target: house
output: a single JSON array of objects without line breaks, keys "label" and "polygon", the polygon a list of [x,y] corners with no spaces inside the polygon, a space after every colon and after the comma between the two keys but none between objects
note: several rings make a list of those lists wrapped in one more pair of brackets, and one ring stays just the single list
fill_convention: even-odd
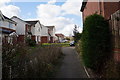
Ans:
[{"label": "house", "polygon": [[24,42],[25,43],[27,38],[31,38],[34,37],[32,34],[31,30],[33,26],[30,26],[32,25],[19,18],[15,16],[14,15],[11,19],[16,22],[17,22],[16,31],[16,32],[18,35],[18,40],[17,38],[18,42]]},{"label": "house", "polygon": [[118,10],[120,9],[120,2],[91,2],[88,0],[83,0],[82,4],[81,9],[80,11],[84,13],[82,13],[83,17],[83,19],[84,21],[86,17],[95,13],[102,15],[104,18],[108,20],[109,19],[110,19],[111,14],[112,14]]},{"label": "house", "polygon": [[50,39],[49,38],[49,43],[51,43],[55,42],[55,26],[46,26],[48,29],[48,35]]},{"label": "house", "polygon": [[42,28],[41,33],[41,43],[49,43],[50,39],[48,29],[49,31],[48,27],[47,27],[42,24],[41,23]]},{"label": "house", "polygon": [[56,42],[62,42],[64,40],[65,36],[64,35],[60,33],[61,34],[55,34],[56,38]]},{"label": "house", "polygon": [[0,35],[2,38],[1,39],[3,40],[0,40],[4,43],[14,43],[12,42],[16,43],[17,39],[17,38],[16,39],[17,36],[16,34],[16,37],[12,37],[11,37],[10,33],[11,34],[16,32],[16,27],[17,23],[9,18],[3,15],[1,11],[0,12],[0,31],[1,31]]},{"label": "house", "polygon": [[30,25],[34,27],[31,27],[31,31],[33,36],[33,39],[35,39],[36,43],[41,43],[41,36],[42,26],[40,25],[42,25],[39,20],[34,20],[36,21],[24,21],[26,22],[30,24],[32,24]]}]

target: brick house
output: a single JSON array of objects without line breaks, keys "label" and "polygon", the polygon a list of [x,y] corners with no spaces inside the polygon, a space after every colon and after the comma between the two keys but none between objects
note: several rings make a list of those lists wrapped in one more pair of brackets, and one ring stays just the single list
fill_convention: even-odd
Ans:
[{"label": "brick house", "polygon": [[105,19],[109,19],[111,15],[112,14],[118,10],[120,9],[120,2],[91,2],[88,0],[82,0],[85,2],[82,2],[81,10],[79,11],[81,11],[83,16],[83,20],[88,16],[95,13],[102,15]]},{"label": "brick house", "polygon": [[[83,21],[84,21],[86,17],[95,13],[102,15],[109,23],[109,27],[112,34],[112,42],[113,46],[114,58],[115,60],[120,62],[120,28],[119,30],[120,26],[120,1],[118,2],[89,2],[89,0],[84,0],[83,4],[82,2],[81,10],[80,10],[82,13],[83,17]],[[117,19],[118,17],[118,21]]]},{"label": "brick house", "polygon": [[64,40],[65,36],[64,35],[60,33],[61,34],[55,34],[56,38],[56,42],[60,43],[61,42]]},{"label": "brick house", "polygon": [[[0,12],[0,29],[1,33],[0,34],[1,38],[0,39],[3,39],[1,40],[0,41],[2,41],[4,43],[16,43],[17,42],[17,35],[15,34],[16,32],[16,27],[17,23],[9,18],[3,15],[1,11]],[[14,36],[12,36],[13,34]],[[16,36],[15,36],[15,35],[16,35]]]},{"label": "brick house", "polygon": [[[32,38],[33,36],[31,30],[31,28],[34,26],[30,26],[32,25],[19,18],[15,16],[14,15],[11,19],[16,22],[17,22],[16,31],[16,32],[18,35],[18,40],[17,38],[18,42],[22,42],[25,43],[27,38]],[[34,40],[34,39],[33,38],[33,40]]]},{"label": "brick house", "polygon": [[48,36],[50,36],[49,32],[49,28],[45,26],[42,24],[41,23],[42,28],[41,33],[41,43],[49,43],[50,39],[50,37]]},{"label": "brick house", "polygon": [[48,29],[48,35],[50,39],[49,38],[49,43],[51,43],[55,42],[55,26],[46,26]]}]

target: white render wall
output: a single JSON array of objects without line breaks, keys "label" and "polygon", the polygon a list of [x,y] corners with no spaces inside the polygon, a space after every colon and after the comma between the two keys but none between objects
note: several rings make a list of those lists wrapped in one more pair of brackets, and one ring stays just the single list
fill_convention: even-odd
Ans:
[{"label": "white render wall", "polygon": [[16,18],[12,18],[12,21],[13,19],[16,23],[17,21],[16,32],[18,35],[25,35],[25,26],[27,23],[23,21],[19,20],[21,19]]},{"label": "white render wall", "polygon": [[54,38],[55,36],[55,27],[54,27],[51,33]]},{"label": "white render wall", "polygon": [[34,33],[33,34],[37,36],[41,36],[41,27],[39,22],[38,21],[35,25],[34,29]]},{"label": "white render wall", "polygon": [[48,28],[46,26],[42,25],[41,37],[42,36],[49,36],[48,32]]},{"label": "white render wall", "polygon": [[15,30],[16,28],[15,24],[12,23],[5,20],[3,21],[4,20],[0,21],[0,27],[10,28],[11,29]]},{"label": "white render wall", "polygon": [[32,35],[35,35],[35,39],[37,43],[41,41],[40,37],[41,39],[41,26],[39,22],[37,22],[34,27],[33,25],[31,29]]}]

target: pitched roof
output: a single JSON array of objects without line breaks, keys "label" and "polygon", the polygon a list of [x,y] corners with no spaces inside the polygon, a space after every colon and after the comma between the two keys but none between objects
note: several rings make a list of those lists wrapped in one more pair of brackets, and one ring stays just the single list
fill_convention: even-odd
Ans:
[{"label": "pitched roof", "polygon": [[40,20],[35,20],[37,21],[24,21],[32,25],[34,25]]},{"label": "pitched roof", "polygon": [[54,28],[56,26],[45,26],[49,28]]},{"label": "pitched roof", "polygon": [[5,19],[13,22],[16,23],[16,22],[9,18],[3,15],[3,16]]},{"label": "pitched roof", "polygon": [[16,16],[14,16],[10,19],[16,18],[25,23],[29,25],[32,25],[28,23],[21,19]]},{"label": "pitched roof", "polygon": [[88,0],[83,0],[82,5],[80,11],[83,12]]},{"label": "pitched roof", "polygon": [[58,37],[64,37],[64,35],[62,34],[54,34]]},{"label": "pitched roof", "polygon": [[0,12],[1,16],[2,16],[3,20],[6,20],[15,24],[18,24],[16,22],[2,14],[1,10]]}]

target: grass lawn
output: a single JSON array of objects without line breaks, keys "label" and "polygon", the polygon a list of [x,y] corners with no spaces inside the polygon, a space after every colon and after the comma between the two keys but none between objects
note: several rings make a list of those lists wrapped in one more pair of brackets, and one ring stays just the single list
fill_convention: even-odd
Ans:
[{"label": "grass lawn", "polygon": [[69,43],[43,43],[42,46],[46,46],[57,45],[63,47],[69,47],[70,46]]}]

